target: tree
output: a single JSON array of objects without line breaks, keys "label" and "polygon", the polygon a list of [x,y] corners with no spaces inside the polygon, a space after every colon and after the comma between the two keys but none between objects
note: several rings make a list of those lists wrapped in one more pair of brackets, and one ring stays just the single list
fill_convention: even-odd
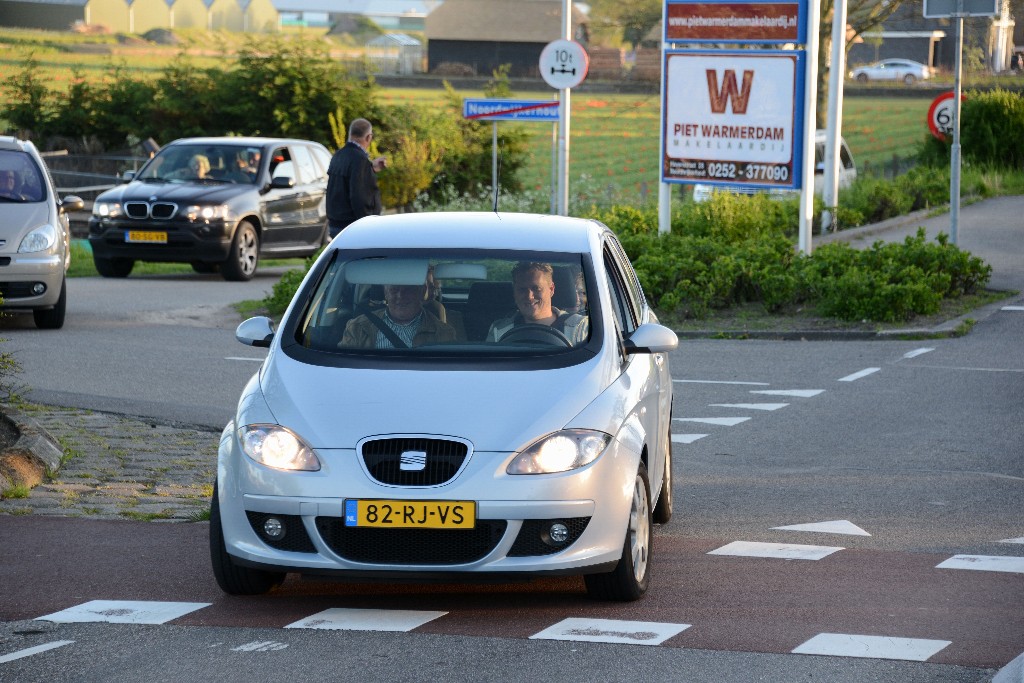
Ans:
[{"label": "tree", "polygon": [[[905,0],[889,0],[885,3],[874,0],[847,0],[847,53],[856,38],[878,27],[897,12],[903,5]],[[816,120],[818,128],[824,128],[826,124],[828,93],[830,73],[827,67],[832,47],[833,18],[836,0],[821,0],[821,4],[817,82],[817,99]],[[839,78],[844,78],[846,74],[839,74]]]},{"label": "tree", "polygon": [[635,50],[650,32],[661,21],[663,0],[633,0],[627,3],[620,0],[592,0],[590,13],[592,42],[616,38],[632,45]]}]

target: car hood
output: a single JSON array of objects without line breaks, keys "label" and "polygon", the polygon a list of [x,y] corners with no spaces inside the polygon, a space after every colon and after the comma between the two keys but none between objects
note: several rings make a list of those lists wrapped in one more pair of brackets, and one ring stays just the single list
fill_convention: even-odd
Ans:
[{"label": "car hood", "polygon": [[254,185],[227,183],[210,184],[187,182],[154,182],[132,181],[126,185],[114,188],[103,193],[98,197],[96,201],[169,201],[178,203],[191,202],[217,203],[224,202],[243,194],[257,191]]},{"label": "car hood", "polygon": [[0,249],[0,253],[13,253],[17,251],[23,237],[29,230],[48,222],[50,218],[48,201],[27,203],[0,202],[0,237],[5,243]]},{"label": "car hood", "polygon": [[[563,428],[605,390],[611,379],[603,374],[596,359],[566,368],[524,371],[430,371],[333,368],[304,364],[278,352],[268,361],[261,373],[259,387],[263,401],[243,397],[242,406],[265,404],[278,423],[291,429],[314,448],[354,448],[363,437],[391,434],[432,434],[468,439],[476,451],[509,451],[521,449],[541,436]],[[250,421],[261,412],[241,409],[240,422]],[[588,425],[597,429],[606,425]]]}]

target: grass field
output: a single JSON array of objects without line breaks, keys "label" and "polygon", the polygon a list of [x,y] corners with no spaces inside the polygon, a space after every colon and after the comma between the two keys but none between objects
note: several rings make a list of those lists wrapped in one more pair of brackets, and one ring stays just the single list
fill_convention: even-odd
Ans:
[{"label": "grass field", "polygon": [[[661,101],[660,95],[593,94],[573,92],[570,125],[569,178],[573,194],[590,193],[598,204],[621,199],[634,203],[655,201],[659,176],[659,121]],[[181,52],[179,48],[124,45],[111,36],[76,36],[70,33],[8,30],[0,31],[0,84],[9,83],[29,55],[40,63],[45,81],[56,89],[69,86],[75,68],[87,79],[107,78],[118,68],[156,75]],[[844,100],[843,131],[859,168],[880,172],[894,157],[912,157],[927,131],[925,118],[931,98],[895,97],[864,98],[849,90]],[[500,122],[498,126],[522,126],[529,136],[529,159],[521,177],[526,188],[546,192],[551,186],[553,134],[551,124]],[[217,52],[238,46],[219,34],[210,36],[201,33],[187,36],[191,57],[198,66],[209,66],[226,58]],[[413,89],[379,89],[382,102],[437,105],[445,99],[440,83],[435,88]],[[553,97],[550,89],[539,89],[535,92],[517,91],[513,97],[524,99],[547,99]],[[461,97],[482,97],[480,91],[457,91]],[[215,49],[199,51],[196,45],[209,45]]]}]

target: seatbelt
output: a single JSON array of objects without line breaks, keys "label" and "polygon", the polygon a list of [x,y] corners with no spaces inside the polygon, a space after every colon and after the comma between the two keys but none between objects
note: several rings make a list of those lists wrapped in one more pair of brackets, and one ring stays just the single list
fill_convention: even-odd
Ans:
[{"label": "seatbelt", "polygon": [[364,314],[381,332],[396,349],[406,349],[410,348],[381,318],[372,313],[370,309],[365,305],[360,307],[363,309]]}]

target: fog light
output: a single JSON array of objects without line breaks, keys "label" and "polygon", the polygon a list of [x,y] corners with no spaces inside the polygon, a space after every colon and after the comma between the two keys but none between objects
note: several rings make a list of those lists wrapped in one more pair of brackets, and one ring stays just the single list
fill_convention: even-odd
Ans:
[{"label": "fog light", "polygon": [[32,284],[32,293],[37,296],[43,294],[46,290],[46,284],[39,282]]},{"label": "fog light", "polygon": [[285,527],[282,521],[275,517],[269,517],[264,521],[263,528],[263,532],[269,540],[278,541],[284,538],[286,532]]},{"label": "fog light", "polygon": [[548,533],[549,538],[553,543],[560,544],[565,543],[569,537],[569,529],[564,523],[555,523],[550,526]]}]

